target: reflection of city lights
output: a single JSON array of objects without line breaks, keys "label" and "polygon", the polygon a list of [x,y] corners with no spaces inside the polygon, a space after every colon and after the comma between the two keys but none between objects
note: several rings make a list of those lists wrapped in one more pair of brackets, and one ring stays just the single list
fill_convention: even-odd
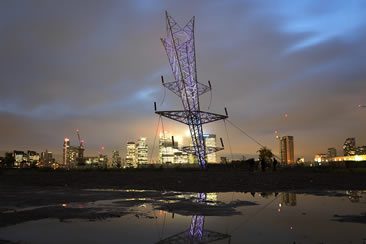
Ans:
[{"label": "reflection of city lights", "polygon": [[278,212],[281,212],[281,210],[282,209],[278,208]]},{"label": "reflection of city lights", "polygon": [[291,225],[290,229],[293,230],[293,227]]},{"label": "reflection of city lights", "polygon": [[279,203],[279,207],[282,207],[282,205],[283,204]]}]

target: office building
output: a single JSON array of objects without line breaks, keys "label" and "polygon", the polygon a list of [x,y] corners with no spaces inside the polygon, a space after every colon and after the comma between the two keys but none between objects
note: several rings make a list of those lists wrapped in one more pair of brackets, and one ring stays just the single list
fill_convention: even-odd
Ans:
[{"label": "office building", "polygon": [[45,167],[51,166],[54,162],[54,160],[52,152],[49,152],[46,148],[46,151],[41,153],[40,157],[40,161],[42,166]]},{"label": "office building", "polygon": [[174,151],[172,139],[171,135],[169,132],[165,131],[165,132],[160,133],[159,140],[159,162],[162,164],[166,164],[173,163],[175,162],[174,157]]},{"label": "office building", "polygon": [[[206,148],[206,152],[208,152],[207,148],[212,147],[212,148],[216,148],[216,135],[214,134],[205,134],[204,137],[205,144]],[[216,152],[208,154],[207,155],[207,162],[210,163],[218,163],[217,160]]]},{"label": "office building", "polygon": [[14,150],[12,155],[15,161],[14,162],[14,167],[18,167],[17,168],[21,167],[25,167],[25,163],[28,161],[27,154],[22,151]]},{"label": "office building", "polygon": [[320,153],[318,154],[316,154],[314,158],[314,161],[321,164],[322,163],[328,162],[328,156],[326,154]]},{"label": "office building", "polygon": [[126,165],[126,167],[137,167],[136,149],[136,143],[134,142],[128,142],[127,145],[127,149],[125,161]]},{"label": "office building", "polygon": [[344,156],[351,156],[356,154],[356,142],[355,138],[347,138],[344,143],[343,146]]},{"label": "office building", "polygon": [[39,163],[40,159],[40,155],[35,151],[32,151],[28,150],[27,153],[28,158],[28,162],[30,166],[35,166]]},{"label": "office building", "polygon": [[327,155],[328,158],[336,157],[337,156],[337,152],[335,148],[328,148]]},{"label": "office building", "polygon": [[80,152],[79,147],[71,146],[70,144],[70,140],[67,138],[64,139],[63,150],[63,161],[62,163],[64,167],[70,168],[74,168],[77,166],[80,159]]},{"label": "office building", "polygon": [[186,164],[194,161],[194,159],[193,155],[191,155],[183,151],[181,147],[181,143],[185,139],[179,136],[176,136],[174,140],[174,146],[172,136],[170,133],[165,131],[165,132],[160,133],[159,140],[159,163],[164,164]]},{"label": "office building", "polygon": [[136,150],[137,156],[136,154],[137,160],[137,164],[147,164],[148,162],[148,148],[147,141],[145,137],[141,137],[138,141],[136,146]]},{"label": "office building", "polygon": [[118,150],[114,150],[112,153],[112,159],[111,164],[112,162],[111,167],[114,168],[120,168],[121,166],[121,158]]},{"label": "office building", "polygon": [[294,156],[294,140],[293,136],[283,136],[280,140],[281,158],[281,163],[286,164],[291,164],[295,163]]}]

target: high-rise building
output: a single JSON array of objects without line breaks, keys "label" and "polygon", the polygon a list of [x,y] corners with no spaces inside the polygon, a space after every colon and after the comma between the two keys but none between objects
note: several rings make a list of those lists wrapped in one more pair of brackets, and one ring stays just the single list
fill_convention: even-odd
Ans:
[{"label": "high-rise building", "polygon": [[160,133],[159,140],[159,163],[164,164],[170,164],[168,163],[177,164],[186,164],[190,162],[190,158],[191,158],[189,154],[183,151],[181,147],[179,147],[184,139],[181,137],[176,137],[173,146],[173,141],[172,137],[170,133],[165,131],[165,132]]},{"label": "high-rise building", "polygon": [[[209,147],[216,147],[216,135],[214,134],[205,134],[204,136],[204,140],[206,148]],[[207,162],[210,163],[218,163],[217,160],[216,152],[208,154],[207,155]]]},{"label": "high-rise building", "polygon": [[347,138],[344,143],[343,146],[344,156],[351,156],[356,154],[356,142],[355,138]]},{"label": "high-rise building", "polygon": [[68,163],[68,152],[70,145],[70,140],[67,138],[64,139],[63,148],[63,158],[62,163],[64,167],[66,167]]},{"label": "high-rise building", "polygon": [[27,158],[27,154],[23,153],[25,152],[23,151],[14,150],[12,155],[15,161],[14,162],[14,166],[17,167],[23,167],[27,166],[25,164],[28,160]]},{"label": "high-rise building", "polygon": [[140,164],[147,164],[148,162],[148,146],[145,137],[142,137],[138,140],[136,149],[137,157],[137,163]]},{"label": "high-rise building", "polygon": [[32,151],[28,150],[27,153],[28,159],[28,163],[29,161],[30,166],[34,166],[38,164],[40,159],[40,157],[39,153],[35,152],[37,151]]},{"label": "high-rise building", "polygon": [[63,166],[69,168],[73,168],[77,166],[80,158],[80,152],[79,147],[75,147],[70,145],[70,140],[67,138],[64,139],[63,150]]},{"label": "high-rise building", "polygon": [[165,132],[160,133],[159,140],[159,160],[161,164],[174,163],[174,151],[172,139],[171,135],[169,132],[165,131]]},{"label": "high-rise building", "polygon": [[136,149],[136,143],[134,142],[128,142],[127,144],[126,161],[125,159],[126,167],[137,167]]},{"label": "high-rise building", "polygon": [[40,159],[42,166],[47,167],[51,165],[51,164],[55,162],[54,161],[52,152],[49,152],[46,148],[46,151],[41,153]]},{"label": "high-rise building", "polygon": [[291,164],[295,163],[294,156],[294,140],[293,136],[283,136],[280,140],[281,158],[281,163],[286,164]]},{"label": "high-rise building", "polygon": [[328,158],[332,158],[337,156],[337,152],[335,148],[328,148],[327,155]]},{"label": "high-rise building", "polygon": [[120,168],[121,166],[121,158],[118,150],[114,150],[112,153],[112,163],[111,167],[114,168]]}]

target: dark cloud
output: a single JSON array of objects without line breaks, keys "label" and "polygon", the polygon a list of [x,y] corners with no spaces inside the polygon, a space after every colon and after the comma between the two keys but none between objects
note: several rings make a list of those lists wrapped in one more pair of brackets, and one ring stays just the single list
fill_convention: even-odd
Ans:
[{"label": "dark cloud", "polygon": [[[95,153],[102,144],[110,151],[114,148],[124,150],[124,143],[140,136],[147,136],[152,144],[157,122],[152,103],[162,101],[164,92],[160,85],[159,76],[164,74],[168,80],[172,78],[164,51],[158,40],[165,32],[164,10],[168,10],[181,24],[196,15],[196,32],[198,75],[201,82],[211,80],[214,87],[211,111],[223,113],[224,106],[228,107],[232,121],[263,143],[277,150],[274,131],[295,136],[296,154],[308,157],[331,146],[340,147],[345,137],[356,136],[360,144],[366,144],[366,138],[360,131],[365,112],[357,108],[357,104],[365,103],[366,51],[364,47],[366,21],[362,14],[366,9],[364,2],[324,1],[279,1],[275,5],[266,1],[153,1],[134,1],[5,1],[0,3],[0,130],[2,138],[0,149],[7,150],[15,148],[43,150],[47,148],[60,153],[63,137],[68,136],[75,140],[74,129],[79,128],[87,143],[89,153]],[[231,142],[234,152],[252,154],[259,148],[256,144],[229,128]],[[164,104],[158,107],[164,109],[177,108],[181,105],[175,96],[167,93]],[[225,138],[225,131],[222,122],[206,128]],[[185,128],[166,121],[167,130],[176,131]],[[210,98],[206,95],[202,100],[202,109],[207,108]],[[288,113],[288,118],[284,120],[283,113]]]}]

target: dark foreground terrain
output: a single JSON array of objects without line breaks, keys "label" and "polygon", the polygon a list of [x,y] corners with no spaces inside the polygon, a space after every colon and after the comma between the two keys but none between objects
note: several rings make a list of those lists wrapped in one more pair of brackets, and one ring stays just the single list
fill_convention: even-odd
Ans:
[{"label": "dark foreground terrain", "polygon": [[168,190],[194,192],[252,191],[282,191],[305,190],[351,190],[366,189],[366,168],[347,169],[341,168],[337,169],[319,168],[293,168],[281,169],[275,172],[270,171],[264,172],[257,171],[253,172],[229,168],[218,168],[204,171],[197,169],[160,169],[120,170],[76,170],[72,171],[62,170],[38,170],[34,169],[16,170],[2,170],[0,173],[0,187],[12,188],[23,187],[64,187],[76,189],[105,188],[136,189],[166,191]]},{"label": "dark foreground terrain", "polygon": [[[212,205],[200,204],[195,197],[197,192],[203,193],[212,192],[249,192],[254,197],[258,192],[263,196],[270,194],[274,195],[275,199],[284,192],[292,192],[292,194],[305,194],[309,193],[316,195],[345,196],[346,191],[353,193],[366,189],[366,170],[362,168],[355,169],[303,168],[293,168],[281,169],[275,172],[270,171],[264,172],[257,171],[251,172],[242,169],[224,168],[218,168],[205,171],[197,169],[160,169],[118,170],[79,170],[69,171],[65,170],[9,169],[0,171],[0,228],[29,221],[49,218],[58,219],[62,222],[72,219],[86,219],[92,221],[119,217],[129,214],[137,217],[156,218],[156,216],[150,215],[144,216],[143,212],[135,210],[150,203],[154,208],[184,215],[198,215],[227,216],[239,214],[235,208],[242,206],[251,206],[257,203],[243,201],[235,201],[224,204],[219,202]],[[361,215],[357,221],[361,222],[365,221],[365,215]],[[181,194],[187,194],[194,197],[182,198]]]}]

